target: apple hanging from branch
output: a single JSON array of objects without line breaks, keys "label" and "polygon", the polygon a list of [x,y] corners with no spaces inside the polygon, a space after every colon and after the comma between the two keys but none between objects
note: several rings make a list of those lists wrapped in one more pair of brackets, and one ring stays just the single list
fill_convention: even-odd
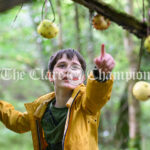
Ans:
[{"label": "apple hanging from branch", "polygon": [[150,54],[150,35],[145,39],[144,46],[146,48],[147,52],[149,52]]},{"label": "apple hanging from branch", "polygon": [[138,100],[143,101],[147,101],[150,97],[150,83],[143,81],[138,81],[138,83],[137,81],[133,87],[133,92],[132,90],[134,97]]},{"label": "apple hanging from branch", "polygon": [[92,22],[94,28],[98,30],[103,30],[107,29],[110,25],[110,20],[106,18],[100,14],[97,14],[97,15],[93,17]]},{"label": "apple hanging from branch", "polygon": [[54,38],[57,34],[59,30],[58,29],[58,28],[55,23],[54,23],[47,19],[44,19],[39,25],[37,29],[37,32],[42,36],[45,38],[49,38],[47,39]]}]

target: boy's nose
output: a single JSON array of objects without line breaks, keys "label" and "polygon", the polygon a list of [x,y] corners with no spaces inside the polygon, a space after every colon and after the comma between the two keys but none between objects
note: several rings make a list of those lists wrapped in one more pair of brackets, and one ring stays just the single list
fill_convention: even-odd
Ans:
[{"label": "boy's nose", "polygon": [[72,73],[71,66],[67,66],[64,70],[64,72],[63,70],[64,75],[70,76]]},{"label": "boy's nose", "polygon": [[68,65],[65,69],[64,72],[67,73],[71,71],[71,66]]}]

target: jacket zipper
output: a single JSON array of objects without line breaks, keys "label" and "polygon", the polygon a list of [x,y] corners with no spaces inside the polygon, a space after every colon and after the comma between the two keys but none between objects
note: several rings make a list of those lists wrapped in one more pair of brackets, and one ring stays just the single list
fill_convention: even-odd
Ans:
[{"label": "jacket zipper", "polygon": [[38,120],[36,120],[37,131],[38,137],[39,149],[40,150],[42,150],[41,145],[40,134],[40,130],[38,122]]},{"label": "jacket zipper", "polygon": [[64,145],[66,134],[68,129],[69,121],[70,119],[72,106],[74,102],[80,91],[81,90],[79,90],[74,99],[73,100],[73,101],[70,108],[69,117],[66,131],[65,131],[62,142],[62,149],[64,150]]}]

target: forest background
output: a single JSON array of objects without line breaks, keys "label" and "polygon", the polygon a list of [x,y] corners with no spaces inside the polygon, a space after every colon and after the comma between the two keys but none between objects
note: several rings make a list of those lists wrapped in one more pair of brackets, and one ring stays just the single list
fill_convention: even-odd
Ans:
[{"label": "forest background", "polygon": [[[132,94],[132,88],[137,80],[130,79],[129,73],[133,72],[139,68],[139,55],[141,44],[141,39],[125,30],[119,25],[112,21],[110,26],[107,30],[99,31],[93,28],[92,23],[92,17],[97,13],[79,4],[69,0],[52,0],[55,11],[56,17],[55,23],[59,25],[59,35],[55,38],[49,40],[42,37],[37,33],[37,27],[41,20],[42,5],[44,1],[38,0],[28,4],[24,4],[19,14],[20,5],[14,8],[0,13],[0,98],[13,104],[18,111],[25,112],[24,103],[31,102],[40,96],[53,91],[53,86],[44,78],[47,71],[49,58],[53,53],[60,49],[67,48],[73,48],[78,50],[84,57],[87,63],[87,74],[94,67],[93,58],[100,54],[100,47],[103,42],[105,45],[106,51],[112,55],[116,61],[116,65],[113,71],[115,78],[111,99],[103,109],[100,121],[99,134],[99,148],[102,150],[150,150],[150,133],[150,117],[149,113],[150,107],[150,101],[142,102],[136,100]],[[31,133],[18,134],[13,132],[8,129],[0,122],[0,150],[9,150],[11,146],[11,150],[31,150],[33,149],[31,137]],[[126,0],[122,1],[118,0],[105,0],[105,3],[110,5],[119,12],[124,12],[131,15],[142,22],[143,18],[143,0]],[[149,59],[150,61],[150,54],[143,48],[142,58],[140,64],[140,71],[148,74],[150,70]],[[46,18],[53,20],[53,15],[50,5],[47,1],[47,8],[44,12]],[[148,21],[148,15],[149,1],[145,1],[145,17]],[[147,75],[145,79],[138,78],[138,80],[145,80],[149,82],[150,78]],[[123,74],[125,78],[122,78],[117,74]],[[15,21],[14,20],[16,14],[18,15]],[[8,72],[8,76],[4,74]]]}]

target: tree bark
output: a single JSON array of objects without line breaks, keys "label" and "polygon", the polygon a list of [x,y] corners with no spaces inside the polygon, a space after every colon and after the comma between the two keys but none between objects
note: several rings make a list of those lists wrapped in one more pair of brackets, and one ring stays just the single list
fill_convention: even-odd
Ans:
[{"label": "tree bark", "polygon": [[0,12],[3,12],[8,10],[18,5],[20,5],[24,3],[28,3],[32,1],[30,0],[0,0]]}]

